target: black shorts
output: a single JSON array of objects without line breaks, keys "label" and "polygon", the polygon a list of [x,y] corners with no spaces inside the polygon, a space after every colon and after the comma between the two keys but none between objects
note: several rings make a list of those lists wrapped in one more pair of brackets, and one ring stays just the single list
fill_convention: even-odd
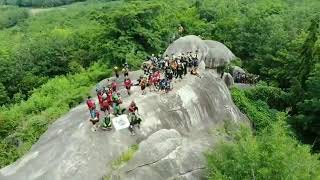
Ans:
[{"label": "black shorts", "polygon": [[90,119],[90,120],[94,126],[98,121],[99,123],[99,119]]},{"label": "black shorts", "polygon": [[146,86],[142,85],[144,86],[141,86],[141,90],[145,90]]},{"label": "black shorts", "polygon": [[128,76],[129,74],[130,73],[126,72],[125,71],[124,76]]},{"label": "black shorts", "polygon": [[128,90],[130,90],[131,87],[128,86],[124,87]]}]

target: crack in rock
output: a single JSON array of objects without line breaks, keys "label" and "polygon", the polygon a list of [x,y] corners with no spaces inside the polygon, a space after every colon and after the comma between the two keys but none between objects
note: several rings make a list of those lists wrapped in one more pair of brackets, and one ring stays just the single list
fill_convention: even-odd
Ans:
[{"label": "crack in rock", "polygon": [[193,173],[192,172],[205,169],[205,167],[201,167],[193,169],[192,169],[182,173],[179,173],[179,176],[181,176],[185,175],[189,173]]},{"label": "crack in rock", "polygon": [[165,159],[173,153],[177,151],[181,146],[182,145],[178,146],[169,153],[163,157],[157,160],[147,163],[137,166],[135,168],[127,170],[127,171],[124,172],[127,173],[128,173],[142,167],[147,166],[154,164],[156,164],[156,163]]}]

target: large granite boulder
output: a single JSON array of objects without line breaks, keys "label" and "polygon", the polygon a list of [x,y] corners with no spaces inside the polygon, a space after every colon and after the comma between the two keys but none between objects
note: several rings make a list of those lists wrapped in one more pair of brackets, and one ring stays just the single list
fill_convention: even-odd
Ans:
[{"label": "large granite boulder", "polygon": [[234,85],[234,79],[230,73],[224,73],[223,78],[224,81],[227,87],[229,88]]},{"label": "large granite boulder", "polygon": [[216,68],[220,66],[224,66],[234,59],[235,59],[235,55],[223,44],[217,41],[209,40],[204,40],[205,44],[209,47],[209,51],[205,59],[206,68]]},{"label": "large granite boulder", "polygon": [[232,69],[232,76],[235,78],[237,74],[246,74],[245,70],[238,66],[233,66]]},{"label": "large granite boulder", "polygon": [[186,54],[189,52],[196,53],[194,52],[198,51],[198,57],[200,61],[203,61],[206,57],[208,53],[209,49],[208,47],[200,37],[193,35],[189,35],[180,38],[173,42],[166,50],[164,54],[164,55],[168,55],[171,56],[171,54],[179,55],[182,53]]},{"label": "large granite boulder", "polygon": [[183,179],[205,179],[205,175],[204,171],[206,162],[205,160],[204,153],[212,144],[214,138],[210,138],[202,134],[202,136],[184,138],[180,133],[173,129],[169,130],[164,129],[157,131],[139,145],[139,149],[132,160],[129,161],[126,165],[115,171],[111,177],[112,180],[119,180],[123,179],[132,180],[144,180]]},{"label": "large granite boulder", "polygon": [[[112,174],[112,169],[109,165],[116,159],[130,146],[144,139],[148,139],[141,144],[136,157],[124,168],[122,173],[141,165],[162,159],[151,166],[146,166],[130,171],[138,177],[155,177],[151,179],[160,179],[166,170],[168,179],[176,177],[191,179],[197,179],[203,176],[202,169],[204,167],[202,153],[211,144],[208,140],[215,139],[207,136],[209,131],[226,120],[230,120],[236,123],[245,122],[246,118],[233,103],[228,89],[224,82],[214,70],[206,70],[201,73],[202,78],[188,74],[183,80],[175,81],[173,85],[174,89],[167,94],[154,92],[141,95],[140,87],[133,87],[131,96],[123,98],[125,108],[134,99],[139,108],[140,113],[143,120],[141,127],[136,136],[130,136],[130,132],[126,129],[119,131],[102,131],[94,132],[90,131],[91,124],[88,120],[89,113],[85,104],[80,105],[52,124],[27,154],[14,163],[0,170],[1,180],[62,180],[66,179],[79,180],[97,180],[107,174]],[[168,131],[158,131],[162,129],[176,129]],[[136,74],[132,73],[130,75],[138,77],[140,73]],[[192,158],[193,164],[186,159]]]},{"label": "large granite boulder", "polygon": [[163,56],[167,55],[171,56],[173,54],[177,56],[183,53],[183,54],[187,54],[189,52],[196,53],[194,52],[198,51],[198,56],[199,60],[204,62],[206,68],[215,68],[220,67],[226,65],[235,58],[235,55],[223,44],[217,41],[209,40],[202,40],[200,37],[192,35],[188,35],[180,38],[173,42],[166,50]]}]

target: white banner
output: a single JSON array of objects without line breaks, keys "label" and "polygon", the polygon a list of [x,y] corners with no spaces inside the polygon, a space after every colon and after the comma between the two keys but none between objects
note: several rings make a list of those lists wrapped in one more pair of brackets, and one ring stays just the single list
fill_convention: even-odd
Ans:
[{"label": "white banner", "polygon": [[117,131],[118,130],[119,130],[127,128],[130,126],[130,121],[129,123],[128,117],[125,113],[124,115],[121,115],[117,117],[114,117],[112,120],[113,125]]}]

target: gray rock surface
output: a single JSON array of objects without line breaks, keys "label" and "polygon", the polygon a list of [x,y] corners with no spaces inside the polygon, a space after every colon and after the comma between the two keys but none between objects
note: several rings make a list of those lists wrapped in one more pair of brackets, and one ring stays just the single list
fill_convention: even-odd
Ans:
[{"label": "gray rock surface", "polygon": [[[144,163],[150,163],[169,155],[176,156],[177,160],[162,161],[151,166],[144,166],[131,172],[138,177],[146,176],[161,179],[165,171],[168,171],[168,179],[198,179],[193,177],[201,176],[202,161],[200,157],[201,152],[210,144],[206,139],[209,130],[226,120],[231,120],[236,123],[244,121],[245,117],[240,112],[233,103],[227,87],[223,81],[214,70],[204,70],[201,74],[202,78],[188,75],[182,80],[176,80],[173,84],[174,89],[168,93],[149,92],[145,95],[141,95],[140,87],[133,87],[133,94],[129,97],[124,97],[124,106],[126,106],[134,99],[139,107],[140,114],[143,120],[141,127],[136,136],[130,136],[129,130],[114,131],[102,131],[94,132],[90,130],[92,124],[88,121],[89,113],[84,103],[73,109],[63,117],[54,122],[27,154],[14,163],[0,170],[1,180],[90,180],[100,179],[106,174],[112,174],[111,164],[116,159],[130,146],[141,141],[160,129],[176,129],[168,131],[161,131],[150,137],[149,140],[155,138],[158,143],[154,145],[147,140],[141,144],[142,148],[138,148],[143,152],[141,156],[148,153],[148,159],[139,159],[139,155],[126,166],[128,170]],[[190,163],[183,158],[193,157],[195,164]],[[137,77],[140,73],[134,73],[130,75]],[[182,148],[174,154],[173,149]],[[191,169],[195,170],[191,174],[187,171]],[[171,170],[165,167],[175,167]],[[149,148],[153,148],[150,152]]]},{"label": "gray rock surface", "polygon": [[167,55],[171,56],[172,53],[176,55],[178,55],[182,53],[187,54],[187,52],[191,52],[195,53],[197,49],[198,51],[198,57],[200,61],[203,61],[206,57],[208,53],[209,49],[208,47],[200,37],[193,35],[189,35],[180,38],[173,42],[166,50],[164,54],[164,55],[168,54]]},{"label": "gray rock surface", "polygon": [[234,85],[234,80],[231,74],[229,73],[224,73],[223,78],[224,81],[227,87],[229,88]]},{"label": "gray rock surface", "polygon": [[200,37],[192,35],[188,35],[180,38],[173,42],[166,50],[163,56],[167,55],[171,56],[171,54],[180,55],[181,53],[188,54],[186,53],[191,52],[195,53],[196,50],[198,50],[198,57],[200,61],[204,61],[206,69],[207,68],[215,68],[228,64],[231,60],[235,59],[235,55],[223,44],[217,41],[209,40],[202,40]]},{"label": "gray rock surface", "polygon": [[232,76],[235,77],[236,77],[236,76],[238,73],[243,74],[247,73],[245,71],[245,70],[240,67],[236,66],[233,66],[232,69],[233,69],[232,72]]},{"label": "gray rock surface", "polygon": [[207,134],[199,132],[200,136],[194,137],[190,136],[186,137],[182,137],[176,130],[160,130],[153,134],[146,140],[141,143],[139,149],[132,160],[130,161],[124,166],[117,171],[116,170],[110,178],[114,180],[123,179],[155,180],[172,179],[204,179],[205,177],[203,172],[205,168],[205,158],[203,152],[213,144],[213,138]]},{"label": "gray rock surface", "polygon": [[209,47],[209,51],[205,59],[205,63],[207,68],[215,68],[217,67],[226,65],[235,58],[235,55],[223,44],[217,41],[209,40],[204,40],[205,44]]}]

